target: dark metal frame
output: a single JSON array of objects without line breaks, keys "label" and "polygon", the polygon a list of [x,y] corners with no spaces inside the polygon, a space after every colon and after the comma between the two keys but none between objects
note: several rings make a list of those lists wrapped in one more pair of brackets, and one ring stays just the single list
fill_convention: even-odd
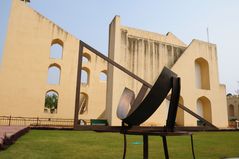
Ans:
[{"label": "dark metal frame", "polygon": [[[126,135],[139,135],[143,136],[143,158],[148,159],[149,154],[148,151],[148,136],[161,136],[162,138],[164,153],[165,159],[169,159],[169,155],[167,141],[167,136],[174,136],[191,135],[191,143],[193,159],[195,158],[192,133],[183,131],[175,131],[174,129],[179,100],[181,87],[180,82],[180,78],[174,73],[170,69],[164,68],[148,94],[137,108],[133,110],[134,114],[129,112],[126,118],[121,119],[122,121],[122,128],[121,132],[124,136],[124,146],[123,159],[125,159],[126,154],[127,144]],[[169,107],[167,120],[166,125],[163,130],[143,130],[142,128],[137,130],[132,130],[131,127],[132,125],[136,124],[136,125],[141,123],[148,119],[157,109],[160,104],[166,97],[170,90],[172,90],[172,94],[171,94]],[[120,101],[123,100],[125,104],[120,105],[117,107],[124,108],[128,108],[124,106],[128,105],[127,98],[121,98]],[[123,93],[123,97],[129,95]],[[127,119],[129,120],[124,120]]]},{"label": "dark metal frame", "polygon": [[[139,125],[141,124],[149,118],[158,108],[165,99],[173,87],[173,81],[177,79],[177,75],[169,69],[165,67],[164,67],[154,84],[150,91],[146,94],[144,99],[136,102],[140,104],[136,105],[134,101],[128,113],[126,118],[122,119],[123,122],[129,125]],[[173,92],[172,90],[172,95],[173,99],[175,99],[173,95],[178,94]],[[173,112],[171,111],[170,110],[169,117],[171,117]],[[119,106],[118,107],[118,108],[122,108],[125,106],[123,105]],[[176,101],[174,105],[178,106]],[[172,102],[170,102],[170,107],[172,104]],[[140,92],[139,95],[141,96]],[[179,95],[179,90],[178,93]],[[172,120],[167,120],[170,121]]]},{"label": "dark metal frame", "polygon": [[[104,55],[100,52],[84,42],[80,40],[79,43],[78,65],[77,71],[76,94],[75,103],[74,122],[74,129],[77,129],[78,125],[78,118],[79,108],[80,96],[81,78],[82,60],[83,49],[86,48],[109,63],[119,69],[125,73],[143,84],[143,86],[151,89],[152,87],[153,86],[141,78],[136,75],[125,68],[108,57]],[[196,118],[202,121],[208,126],[214,129],[214,130],[218,130],[218,128],[214,125],[194,112],[188,108],[183,105],[179,104],[178,106],[182,109]],[[165,98],[169,100],[170,100],[170,97]]]},{"label": "dark metal frame", "polygon": [[194,145],[193,142],[193,134],[190,132],[173,132],[153,131],[148,131],[140,130],[134,131],[130,130],[126,130],[124,133],[122,132],[124,136],[124,146],[123,159],[125,159],[126,155],[127,142],[126,139],[126,134],[129,135],[141,135],[143,138],[143,159],[148,159],[149,155],[149,151],[148,150],[149,146],[148,141],[148,136],[158,136],[162,137],[162,141],[163,145],[165,159],[169,159],[169,155],[167,141],[167,136],[190,136],[191,143],[191,147],[192,155],[193,159],[195,159]]}]

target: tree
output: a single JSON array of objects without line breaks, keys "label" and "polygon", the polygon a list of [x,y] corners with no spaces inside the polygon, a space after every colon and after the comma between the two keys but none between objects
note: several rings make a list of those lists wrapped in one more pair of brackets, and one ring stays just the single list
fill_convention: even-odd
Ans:
[{"label": "tree", "polygon": [[57,95],[53,93],[54,94],[46,94],[45,99],[45,107],[51,110],[49,111],[52,113],[53,113],[55,109],[56,110],[57,109],[58,101],[58,96]]}]

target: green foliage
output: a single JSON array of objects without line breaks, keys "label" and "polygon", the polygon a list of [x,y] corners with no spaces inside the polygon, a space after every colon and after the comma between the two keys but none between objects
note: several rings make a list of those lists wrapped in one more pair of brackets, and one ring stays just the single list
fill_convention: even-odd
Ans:
[{"label": "green foliage", "polygon": [[53,94],[47,94],[45,97],[45,107],[51,110],[51,112],[54,112],[55,109],[57,109],[58,101],[58,96],[56,94],[52,93]]},{"label": "green foliage", "polygon": [[[81,131],[68,131],[46,130],[31,130],[30,132],[22,137],[6,150],[0,152],[0,159],[117,159],[122,158],[123,148],[123,135],[116,133],[101,133]],[[225,157],[239,157],[238,149],[239,145],[238,141],[239,137],[239,132],[204,132],[202,133],[194,133],[194,142],[196,158],[199,159],[221,159]],[[168,142],[170,158],[175,159],[191,159],[192,157],[190,142],[190,136],[183,136],[181,137],[168,137]],[[127,142],[128,140],[126,159],[138,159],[142,157],[143,144],[132,144],[138,142],[142,143],[143,139],[142,136],[127,135]],[[164,158],[162,140],[160,136],[149,136],[149,159]]]}]

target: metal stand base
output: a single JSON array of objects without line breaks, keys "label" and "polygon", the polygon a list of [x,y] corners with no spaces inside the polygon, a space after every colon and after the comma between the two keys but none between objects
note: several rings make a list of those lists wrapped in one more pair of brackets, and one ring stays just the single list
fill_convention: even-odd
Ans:
[{"label": "metal stand base", "polygon": [[[143,159],[148,159],[149,154],[148,153],[148,138],[149,134],[141,134],[143,137]],[[163,146],[164,150],[164,153],[165,159],[169,159],[168,147],[167,142],[167,137],[166,139],[167,135],[165,133],[164,135],[160,134],[162,135],[158,135],[162,137]],[[124,148],[123,159],[125,159],[126,155],[126,149],[127,143],[126,139],[126,135],[124,132]],[[190,134],[192,153],[193,159],[195,159],[194,147],[193,142],[193,138],[192,134]],[[134,135],[136,135],[135,133]],[[137,135],[139,135],[138,133]]]}]

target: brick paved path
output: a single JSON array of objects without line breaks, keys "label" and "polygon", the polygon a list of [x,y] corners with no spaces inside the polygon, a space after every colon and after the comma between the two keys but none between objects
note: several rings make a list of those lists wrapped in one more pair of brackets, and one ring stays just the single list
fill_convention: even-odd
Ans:
[{"label": "brick paved path", "polygon": [[16,141],[19,137],[23,135],[27,132],[28,132],[30,128],[26,126],[0,126],[0,149],[3,149],[9,145],[14,143],[14,141]]}]

